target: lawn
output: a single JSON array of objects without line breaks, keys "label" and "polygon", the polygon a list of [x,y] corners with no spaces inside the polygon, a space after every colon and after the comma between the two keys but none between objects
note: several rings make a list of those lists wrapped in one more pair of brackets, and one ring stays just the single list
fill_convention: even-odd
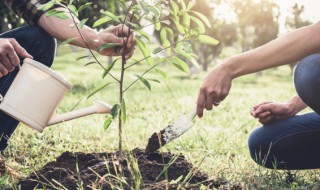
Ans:
[{"label": "lawn", "polygon": [[[233,83],[233,87],[228,98],[210,112],[206,112],[202,119],[195,119],[195,126],[178,139],[164,147],[162,151],[169,151],[176,154],[183,153],[189,161],[210,175],[216,180],[226,180],[234,184],[239,184],[246,189],[311,189],[320,187],[318,170],[300,171],[293,171],[289,174],[285,171],[275,171],[261,168],[252,161],[248,153],[247,140],[249,133],[260,124],[250,116],[249,111],[252,106],[264,100],[281,101],[289,100],[294,94],[291,74],[288,66],[276,68],[264,72],[262,77],[257,78],[255,74],[236,79]],[[111,125],[107,130],[102,129],[105,117],[101,115],[95,115],[86,117],[49,127],[42,133],[38,133],[26,126],[20,125],[10,140],[10,144],[4,153],[7,160],[7,164],[27,175],[31,172],[40,168],[48,162],[52,161],[63,152],[67,151],[78,152],[111,152],[117,149],[118,143],[118,134],[116,124]],[[158,67],[168,72],[168,78],[162,78],[157,72],[152,72],[145,77],[161,79],[161,84],[153,83],[151,93],[142,83],[138,83],[125,93],[127,108],[127,122],[124,128],[124,148],[130,151],[136,147],[145,148],[147,141],[151,134],[162,129],[177,117],[188,112],[194,107],[200,85],[205,72],[190,77],[170,65],[162,64]],[[111,105],[117,104],[118,96],[117,84],[112,84],[99,93],[88,99],[86,98],[95,88],[112,81],[111,78],[102,79],[102,69],[97,65],[84,66],[87,60],[76,61],[77,57],[84,55],[84,51],[73,52],[67,47],[63,47],[58,53],[53,69],[61,73],[72,82],[74,87],[66,96],[56,112],[62,113],[70,110],[80,101],[77,108],[88,106],[96,98],[107,102]],[[133,73],[141,74],[147,68],[151,66],[144,62],[129,72],[126,81],[127,86],[133,79]],[[0,190],[11,186],[17,188],[14,182],[7,175],[0,179]],[[119,68],[117,66],[112,73],[118,75]],[[106,62],[105,58],[99,57],[102,63]],[[287,179],[293,176],[292,181]]]}]

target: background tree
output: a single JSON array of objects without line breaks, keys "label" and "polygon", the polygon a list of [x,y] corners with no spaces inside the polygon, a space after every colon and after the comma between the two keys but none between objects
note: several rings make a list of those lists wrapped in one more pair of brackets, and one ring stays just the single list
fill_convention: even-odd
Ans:
[{"label": "background tree", "polygon": [[[302,18],[302,16],[305,10],[305,7],[302,5],[298,5],[300,4],[296,3],[291,7],[291,11],[289,15],[287,16],[286,21],[286,25],[289,30],[291,30],[306,26],[311,24],[311,22]],[[293,74],[294,68],[298,62],[296,62],[289,64],[289,65],[292,72]]]},{"label": "background tree", "polygon": [[25,23],[24,20],[16,16],[14,12],[9,9],[1,2],[0,3],[0,33],[2,33],[11,29],[14,28],[21,26]]}]

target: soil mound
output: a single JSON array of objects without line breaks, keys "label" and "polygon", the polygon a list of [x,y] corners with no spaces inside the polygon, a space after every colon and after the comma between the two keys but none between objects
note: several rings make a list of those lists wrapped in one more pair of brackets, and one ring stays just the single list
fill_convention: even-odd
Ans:
[{"label": "soil mound", "polygon": [[[88,190],[91,189],[162,189],[198,189],[203,185],[208,188],[222,188],[226,183],[220,182],[216,182],[208,178],[208,176],[194,168],[182,155],[174,155],[170,153],[160,153],[158,152],[146,154],[144,150],[138,149],[134,149],[133,151],[124,153],[120,156],[119,152],[111,153],[90,153],[92,154],[66,152],[61,155],[53,162],[48,163],[40,170],[33,173],[27,178],[19,182],[22,190],[30,190],[35,188],[54,189],[66,189],[75,190],[81,188]],[[241,189],[238,185],[231,189]]]}]

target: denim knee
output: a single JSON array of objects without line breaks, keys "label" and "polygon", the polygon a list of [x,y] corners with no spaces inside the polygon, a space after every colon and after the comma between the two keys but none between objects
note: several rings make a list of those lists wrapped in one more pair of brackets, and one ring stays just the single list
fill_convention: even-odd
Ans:
[{"label": "denim knee", "polygon": [[307,57],[300,61],[300,62],[297,66],[294,72],[294,84],[297,92],[300,98],[311,108],[320,115],[320,59],[320,54],[315,54]]},{"label": "denim knee", "polygon": [[265,133],[264,131],[264,127],[259,127],[254,130],[249,136],[248,141],[248,145],[251,158],[258,164],[264,167],[269,168],[274,168],[274,163],[271,158],[270,153],[272,143],[271,141]]},{"label": "denim knee", "polygon": [[34,59],[40,62],[49,67],[53,64],[54,57],[56,52],[56,40],[44,30],[41,28],[37,26],[28,26],[31,27],[31,28],[27,34],[26,33],[26,38],[32,39],[33,49],[32,51],[34,55]]}]

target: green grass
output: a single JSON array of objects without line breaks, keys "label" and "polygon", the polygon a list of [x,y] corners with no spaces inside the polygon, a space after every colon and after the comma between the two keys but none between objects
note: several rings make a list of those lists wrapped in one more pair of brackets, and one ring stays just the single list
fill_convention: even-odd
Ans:
[{"label": "green grass", "polygon": [[[203,163],[199,167],[216,180],[226,180],[240,184],[247,189],[310,189],[319,187],[319,170],[299,171],[292,171],[295,177],[292,183],[286,183],[286,171],[275,171],[261,168],[252,161],[248,153],[247,140],[249,134],[259,123],[250,116],[249,111],[252,106],[264,100],[286,101],[294,95],[294,91],[289,67],[284,67],[265,71],[263,76],[257,79],[255,74],[240,78],[233,82],[233,87],[228,97],[220,106],[215,108],[210,112],[206,112],[204,118],[195,120],[195,126],[177,140],[164,147],[162,151],[170,151],[174,153],[182,153],[196,166],[204,159]],[[65,151],[100,152],[106,151],[110,152],[116,150],[118,145],[118,132],[115,123],[105,132],[103,126],[105,117],[101,115],[94,115],[49,127],[42,133],[38,133],[24,125],[20,125],[10,140],[10,144],[4,153],[8,164],[26,175],[33,171],[38,169]],[[144,148],[151,134],[162,129],[177,117],[190,111],[195,105],[198,92],[204,73],[189,78],[175,68],[169,65],[163,64],[159,67],[169,73],[168,79],[163,79],[161,84],[152,83],[152,93],[143,84],[138,83],[125,94],[127,109],[127,122],[124,128],[124,148],[130,150],[136,147]],[[99,66],[95,65],[84,67],[86,60],[76,61],[77,57],[84,55],[84,51],[74,53],[64,46],[59,52],[53,68],[61,73],[73,83],[74,87],[66,96],[56,112],[62,113],[71,110],[73,106],[97,87],[107,82],[113,81],[109,77],[103,81],[101,77],[102,71]],[[117,83],[109,86],[88,100],[84,99],[78,106],[78,108],[90,105],[93,99],[99,99],[107,102],[112,105],[118,102],[118,88]],[[130,71],[126,80],[126,85],[133,81],[132,77],[133,73],[141,74],[149,65],[145,63]],[[0,179],[0,190],[13,184],[6,176]],[[145,78],[162,78],[157,73],[151,72]],[[117,76],[119,72],[119,63],[112,73]],[[106,58],[99,57],[102,63],[106,62]]]}]

